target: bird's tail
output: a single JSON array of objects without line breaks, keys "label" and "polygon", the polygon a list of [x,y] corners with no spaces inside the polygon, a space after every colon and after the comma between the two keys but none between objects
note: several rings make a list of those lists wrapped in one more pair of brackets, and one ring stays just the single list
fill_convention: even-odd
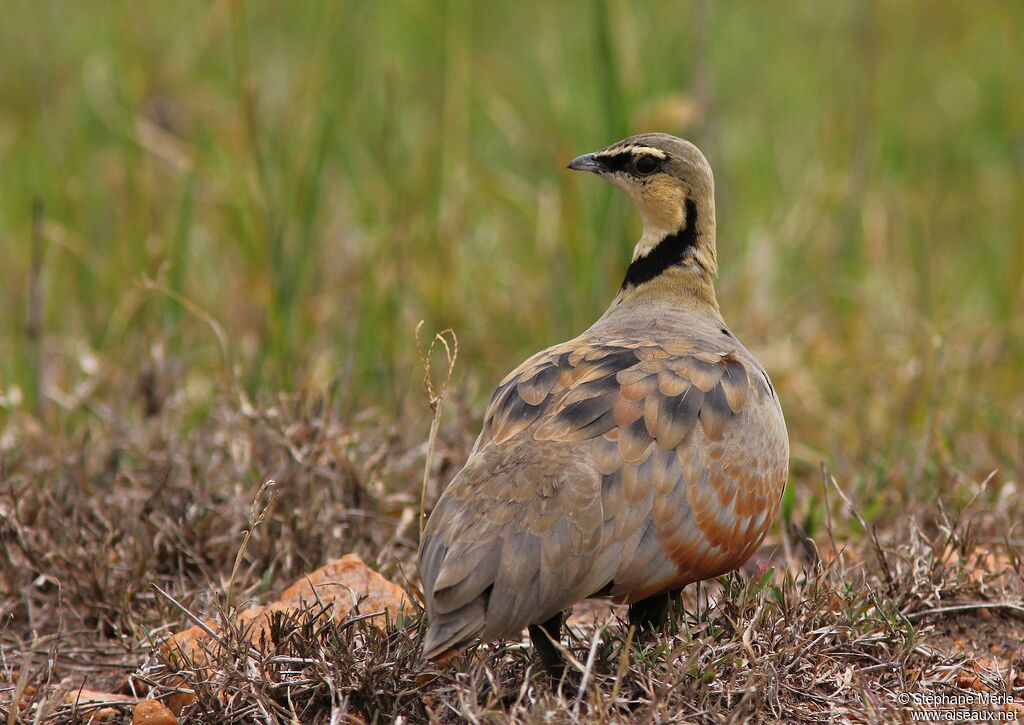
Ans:
[{"label": "bird's tail", "polygon": [[451,612],[435,613],[426,632],[423,643],[423,658],[442,664],[471,643],[485,627],[485,596],[478,596],[463,606]]}]

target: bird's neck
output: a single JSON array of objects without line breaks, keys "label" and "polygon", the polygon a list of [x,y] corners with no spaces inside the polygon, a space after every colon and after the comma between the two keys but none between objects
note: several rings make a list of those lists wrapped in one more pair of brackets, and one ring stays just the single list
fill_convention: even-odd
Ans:
[{"label": "bird's neck", "polygon": [[692,199],[687,199],[680,223],[667,228],[646,220],[643,235],[634,250],[633,256],[620,289],[608,312],[624,305],[662,304],[699,310],[720,318],[720,312],[714,288],[714,279],[717,273],[714,206],[710,205],[702,208]]}]

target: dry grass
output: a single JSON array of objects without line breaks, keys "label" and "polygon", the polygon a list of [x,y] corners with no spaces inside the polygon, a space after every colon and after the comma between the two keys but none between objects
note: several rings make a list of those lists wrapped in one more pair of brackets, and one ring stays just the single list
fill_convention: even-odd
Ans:
[{"label": "dry grass", "polygon": [[[1024,660],[1016,644],[1024,634],[1024,581],[1018,532],[1007,524],[1020,516],[1019,502],[999,515],[992,514],[994,480],[973,483],[974,500],[961,500],[955,515],[941,503],[874,516],[877,532],[850,497],[851,484],[823,472],[797,482],[800,501],[788,504],[788,520],[743,571],[705,586],[699,607],[692,591],[666,631],[646,641],[633,640],[616,611],[598,604],[583,606],[571,625],[570,668],[562,687],[552,686],[522,642],[478,647],[438,672],[418,660],[419,619],[381,631],[358,618],[336,625],[312,610],[275,618],[266,647],[253,649],[237,626],[224,622],[214,663],[173,660],[157,646],[165,635],[190,624],[176,607],[152,590],[155,582],[186,607],[207,616],[225,612],[232,570],[246,530],[252,530],[234,581],[235,601],[264,600],[298,575],[350,550],[414,591],[417,515],[429,409],[401,429],[384,427],[373,412],[345,419],[334,396],[283,397],[257,404],[227,393],[187,435],[178,435],[189,411],[172,396],[153,406],[144,389],[97,383],[110,408],[83,406],[77,430],[62,437],[27,417],[14,421],[3,436],[0,506],[2,632],[0,636],[0,714],[6,715],[15,686],[31,685],[24,712],[45,722],[72,722],[88,713],[61,702],[64,693],[83,686],[167,698],[179,691],[194,691],[193,722],[386,722],[403,715],[409,722],[509,719],[522,722],[794,720],[884,720],[901,718],[895,695],[902,692],[956,693],[974,687],[1024,698]],[[457,397],[439,434],[427,489],[430,502],[461,463],[476,427]],[[267,477],[279,481],[280,498],[260,525],[252,528],[252,500]],[[817,550],[802,531],[818,517]],[[822,502],[812,515],[808,500]]]}]

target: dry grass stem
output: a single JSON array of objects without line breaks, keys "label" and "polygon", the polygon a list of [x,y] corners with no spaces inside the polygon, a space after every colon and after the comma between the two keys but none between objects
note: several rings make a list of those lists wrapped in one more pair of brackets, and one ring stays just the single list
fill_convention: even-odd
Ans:
[{"label": "dry grass stem", "polygon": [[[421,320],[417,325],[415,331],[416,346],[423,372],[423,387],[432,415],[420,494],[419,519],[419,532],[421,540],[426,520],[426,498],[431,472],[431,468],[441,416],[442,406],[458,355],[458,340],[453,330],[449,328],[435,334],[425,354],[420,339],[420,331],[425,322]],[[444,374],[439,388],[435,389],[431,372],[431,367],[435,346],[439,343],[443,346],[447,364],[447,368]]]},{"label": "dry grass stem", "polygon": [[[238,549],[225,590],[226,605],[229,609],[234,605],[233,590],[235,580],[249,542],[254,530],[265,521],[268,514],[276,502],[280,493],[276,483],[273,479],[268,479],[260,487],[252,501],[249,517],[249,527],[244,531],[242,541]],[[260,502],[268,491],[270,495],[262,509],[258,508]]]}]

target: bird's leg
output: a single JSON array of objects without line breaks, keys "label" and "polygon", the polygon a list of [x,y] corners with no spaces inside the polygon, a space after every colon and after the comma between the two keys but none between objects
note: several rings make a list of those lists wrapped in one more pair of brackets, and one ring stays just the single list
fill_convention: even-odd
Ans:
[{"label": "bird's leg", "polygon": [[669,591],[639,601],[629,605],[629,621],[639,632],[652,631],[659,628],[667,621],[670,605],[674,599],[678,598],[680,591]]},{"label": "bird's leg", "polygon": [[564,612],[559,612],[548,620],[539,625],[529,625],[528,629],[532,642],[543,665],[553,679],[560,680],[564,667],[564,660],[555,643],[560,641],[563,621]]}]

